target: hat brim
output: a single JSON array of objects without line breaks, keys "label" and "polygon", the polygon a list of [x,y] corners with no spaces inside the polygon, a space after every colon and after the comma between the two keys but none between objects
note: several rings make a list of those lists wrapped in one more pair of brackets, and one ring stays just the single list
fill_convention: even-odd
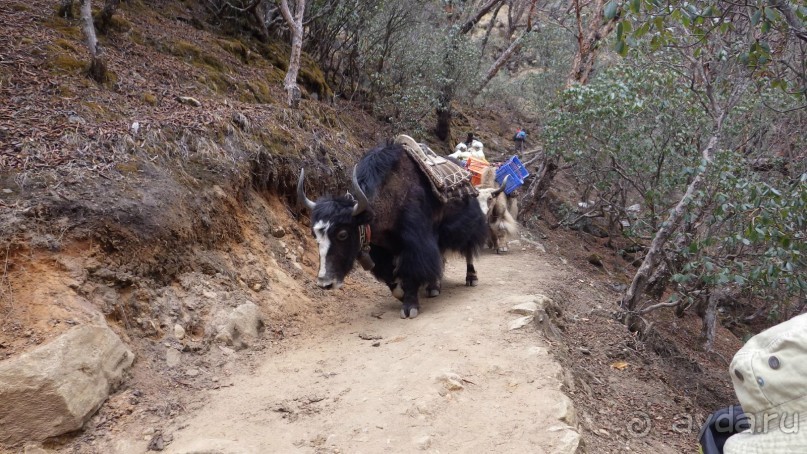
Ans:
[{"label": "hat brim", "polygon": [[723,454],[807,454],[807,429],[796,426],[796,427],[786,427],[787,432],[784,432],[778,428],[762,433],[754,433],[750,430],[739,433],[729,437],[724,446],[723,450]]}]

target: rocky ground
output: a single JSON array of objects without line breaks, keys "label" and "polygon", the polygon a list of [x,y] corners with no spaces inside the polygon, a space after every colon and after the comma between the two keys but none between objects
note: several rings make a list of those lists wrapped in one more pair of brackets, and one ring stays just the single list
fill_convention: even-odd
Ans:
[{"label": "rocky ground", "polygon": [[[404,321],[398,317],[399,305],[383,287],[374,285],[362,292],[359,282],[337,291],[357,305],[343,320],[324,321],[314,335],[300,336],[283,352],[268,351],[257,360],[255,369],[248,374],[228,377],[227,387],[199,394],[186,413],[163,428],[164,434],[173,438],[166,453],[214,452],[453,452],[480,451],[574,453],[577,445],[576,416],[570,400],[561,392],[563,374],[529,317],[508,311],[517,304],[536,299],[527,295],[542,291],[555,272],[546,258],[527,251],[509,256],[485,255],[478,266],[482,283],[476,288],[464,287],[464,266],[458,258],[449,268],[442,296],[426,301],[418,319]],[[148,442],[144,439],[116,440],[114,447],[128,442],[134,453],[144,450]],[[216,377],[221,371],[211,367],[200,372]],[[513,323],[522,319],[528,322],[524,327]]]},{"label": "rocky ground", "polygon": [[[150,342],[128,340],[139,354],[126,379],[79,432],[49,440],[30,452],[135,453],[163,450],[167,452],[399,452],[403,451],[454,452],[473,449],[542,452],[572,452],[579,432],[586,452],[688,452],[695,449],[695,435],[709,405],[718,405],[731,390],[714,388],[711,369],[702,368],[683,351],[671,354],[632,337],[623,326],[604,315],[614,292],[594,271],[579,267],[560,253],[556,238],[539,238],[527,232],[507,256],[485,251],[480,264],[480,287],[463,287],[461,259],[450,262],[442,296],[425,301],[423,313],[415,320],[398,319],[398,302],[366,273],[357,270],[340,291],[313,291],[314,265],[304,264],[297,281],[284,277],[286,289],[278,285],[280,272],[267,282],[276,294],[271,303],[262,299],[254,312],[249,303],[233,304],[212,322],[211,330],[225,335],[202,337],[200,332],[177,323]],[[181,302],[228,298],[214,278],[199,276]],[[516,304],[534,300],[533,294],[547,294],[555,303],[535,320],[511,311]],[[273,314],[274,303],[297,318],[281,328]],[[693,320],[675,321],[682,337],[698,329]],[[721,342],[731,348],[731,334],[721,331]],[[314,247],[304,241],[302,258]],[[703,355],[701,362],[718,361]]]}]

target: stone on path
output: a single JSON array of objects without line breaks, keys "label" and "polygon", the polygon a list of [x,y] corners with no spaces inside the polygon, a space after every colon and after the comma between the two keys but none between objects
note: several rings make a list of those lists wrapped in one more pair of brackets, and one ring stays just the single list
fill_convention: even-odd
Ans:
[{"label": "stone on path", "polygon": [[73,328],[51,341],[21,355],[0,362],[0,443],[9,445],[41,440],[79,429],[100,407],[114,388],[122,382],[124,373],[132,364],[134,355],[108,326],[85,325]]}]

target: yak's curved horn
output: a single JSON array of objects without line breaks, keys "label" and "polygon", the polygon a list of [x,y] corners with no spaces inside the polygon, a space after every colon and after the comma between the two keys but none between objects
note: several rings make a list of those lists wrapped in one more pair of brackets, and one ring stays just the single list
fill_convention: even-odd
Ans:
[{"label": "yak's curved horn", "polygon": [[368,207],[369,203],[365,194],[359,185],[357,179],[357,168],[358,167],[354,166],[352,178],[352,184],[353,194],[357,201],[353,208],[352,215],[356,216],[365,211]]},{"label": "yak's curved horn", "polygon": [[298,202],[304,204],[309,210],[313,210],[317,204],[306,197],[304,189],[304,169],[301,169],[300,175],[298,181],[297,188],[297,192]]},{"label": "yak's curved horn", "polygon": [[510,177],[510,175],[506,175],[503,180],[500,187],[494,191],[491,195],[493,196],[491,197],[497,197],[506,187],[507,182]]}]

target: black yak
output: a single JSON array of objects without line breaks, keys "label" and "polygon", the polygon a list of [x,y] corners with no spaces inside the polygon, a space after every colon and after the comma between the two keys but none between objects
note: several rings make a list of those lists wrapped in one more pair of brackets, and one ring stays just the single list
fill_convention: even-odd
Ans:
[{"label": "black yak", "polygon": [[428,178],[400,144],[388,144],[368,151],[353,170],[352,195],[326,196],[312,203],[304,193],[304,173],[302,169],[298,183],[298,200],[311,210],[311,227],[319,247],[320,261],[317,285],[323,288],[339,288],[357,260],[366,268],[371,268],[375,277],[389,286],[395,296],[402,301],[401,318],[415,318],[420,310],[418,295],[420,288],[427,285],[430,296],[437,296],[443,271],[443,254],[452,251],[463,254],[467,262],[466,285],[476,285],[478,278],[472,261],[489,237],[486,218],[474,197],[452,199],[444,203],[433,193]]}]

